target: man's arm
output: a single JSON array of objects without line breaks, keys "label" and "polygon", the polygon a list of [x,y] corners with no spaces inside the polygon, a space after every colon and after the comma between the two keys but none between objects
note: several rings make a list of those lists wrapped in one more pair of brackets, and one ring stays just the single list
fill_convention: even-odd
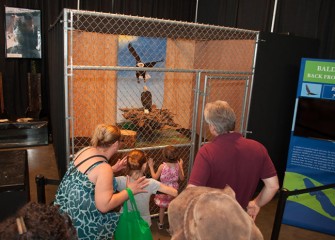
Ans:
[{"label": "man's arm", "polygon": [[262,207],[272,200],[272,199],[278,190],[279,188],[278,176],[274,176],[266,179],[262,179],[263,183],[264,181],[264,186],[261,191],[255,199],[249,202],[247,209],[247,213],[255,220],[259,212],[261,207]]}]

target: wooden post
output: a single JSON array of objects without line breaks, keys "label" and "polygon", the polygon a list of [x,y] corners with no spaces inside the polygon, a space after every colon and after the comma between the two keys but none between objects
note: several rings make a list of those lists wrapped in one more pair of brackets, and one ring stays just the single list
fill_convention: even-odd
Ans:
[{"label": "wooden post", "polygon": [[122,143],[121,148],[134,148],[135,146],[137,133],[136,131],[128,130],[121,130],[121,141]]}]

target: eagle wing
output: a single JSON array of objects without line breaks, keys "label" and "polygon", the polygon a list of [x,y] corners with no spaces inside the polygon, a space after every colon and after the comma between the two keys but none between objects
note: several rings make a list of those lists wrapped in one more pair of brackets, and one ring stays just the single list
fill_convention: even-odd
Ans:
[{"label": "eagle wing", "polygon": [[144,63],[144,67],[151,67],[155,66],[156,63],[161,62],[164,60],[160,60],[158,61],[148,62]]},{"label": "eagle wing", "polygon": [[129,51],[135,59],[136,61],[136,63],[141,62],[141,58],[140,57],[137,53],[133,46],[132,47],[131,43],[128,44],[128,49]]}]

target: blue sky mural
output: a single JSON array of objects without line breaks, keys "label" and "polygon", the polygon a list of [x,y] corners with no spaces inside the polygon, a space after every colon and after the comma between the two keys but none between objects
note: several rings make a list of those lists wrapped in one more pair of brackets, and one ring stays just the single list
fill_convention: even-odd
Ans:
[{"label": "blue sky mural", "polygon": [[[117,97],[117,104],[118,108],[138,108],[142,107],[140,98],[143,91],[145,85],[152,94],[152,100],[158,109],[162,107],[164,91],[164,72],[148,71],[144,74],[134,71],[118,71],[117,76],[118,80]],[[140,61],[147,66],[145,67],[160,68],[165,68],[166,50],[166,38],[154,38],[130,36],[120,35],[118,42],[119,47],[118,52],[118,66],[136,67]],[[122,111],[118,110],[117,122],[121,122],[124,120],[122,116]],[[144,82],[143,76],[145,76],[147,82]]]}]

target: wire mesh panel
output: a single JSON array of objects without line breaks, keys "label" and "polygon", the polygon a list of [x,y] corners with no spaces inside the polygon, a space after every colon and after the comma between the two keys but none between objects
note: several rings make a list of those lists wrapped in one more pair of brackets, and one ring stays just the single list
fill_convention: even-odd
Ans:
[{"label": "wire mesh panel", "polygon": [[[162,149],[169,145],[176,146],[183,161],[186,180],[180,183],[181,190],[186,186],[199,139],[203,102],[219,99],[227,100],[236,109],[240,109],[237,115],[241,124],[249,103],[245,101],[251,94],[247,84],[252,78],[253,61],[255,52],[257,32],[246,30],[158,19],[64,9],[64,20],[65,71],[65,81],[68,107],[65,114],[68,121],[69,155],[76,152],[81,148],[89,145],[90,138],[97,124],[103,123],[119,125],[122,132],[122,147],[111,160],[112,164],[132,149],[141,149],[154,159],[156,169],[164,160]],[[151,212],[155,213],[158,209],[152,204]],[[244,125],[240,124],[239,130],[244,131]],[[205,76],[211,76],[208,82]]]},{"label": "wire mesh panel", "polygon": [[202,100],[202,112],[200,116],[200,124],[201,128],[199,146],[211,140],[213,136],[211,136],[208,126],[205,122],[203,113],[206,103],[221,100],[227,101],[234,110],[236,117],[235,131],[245,133],[245,129],[247,122],[246,115],[248,110],[247,107],[249,104],[249,99],[250,89],[249,82],[250,76],[241,74],[240,76],[228,74],[224,76],[206,76],[205,87],[204,85],[205,96]]}]

